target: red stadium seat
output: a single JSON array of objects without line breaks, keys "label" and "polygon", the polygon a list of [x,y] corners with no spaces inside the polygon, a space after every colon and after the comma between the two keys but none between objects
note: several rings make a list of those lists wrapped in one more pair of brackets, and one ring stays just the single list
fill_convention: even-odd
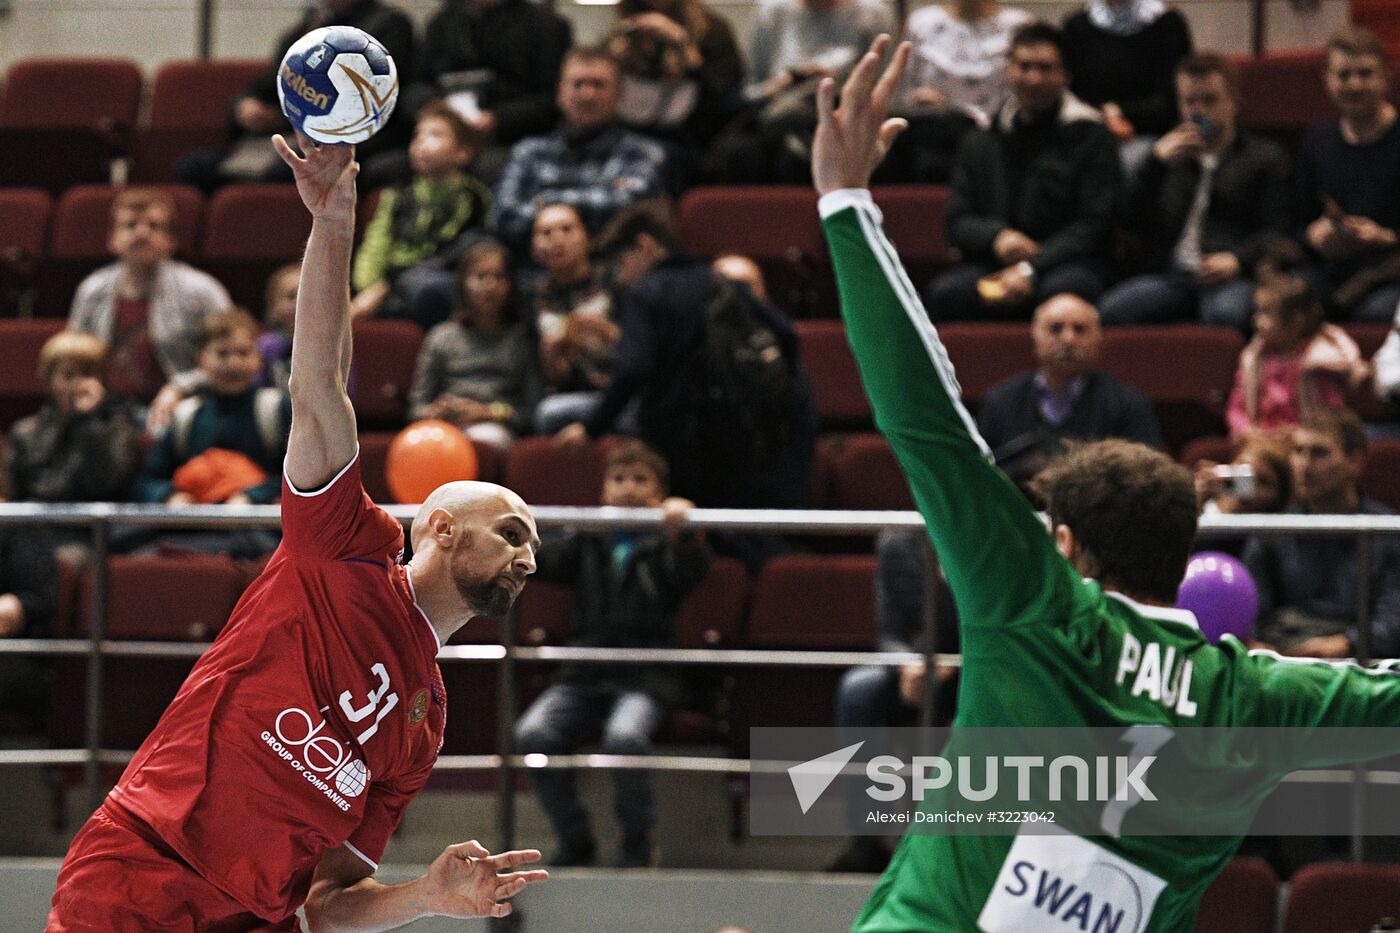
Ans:
[{"label": "red stadium seat", "polygon": [[243,93],[254,79],[269,70],[266,59],[181,59],[167,61],[161,64],[153,77],[148,124],[153,128],[186,128],[199,127],[223,131],[227,127],[229,105]]},{"label": "red stadium seat", "polygon": [[39,261],[43,254],[53,200],[46,191],[35,188],[0,189],[0,315],[27,313],[33,296],[32,288]]},{"label": "red stadium seat", "polygon": [[353,322],[353,365],[351,377],[351,398],[363,429],[397,429],[404,424],[406,402],[422,337],[422,330],[408,321],[368,319]]},{"label": "red stadium seat", "polygon": [[1283,933],[1346,933],[1369,930],[1383,917],[1400,917],[1400,866],[1332,863],[1306,865],[1291,877]]},{"label": "red stadium seat", "polygon": [[143,85],[142,72],[135,62],[123,59],[83,58],[38,58],[23,60],[11,65],[6,75],[3,101],[0,105],[0,128],[64,128],[87,129],[102,125],[130,128],[135,126]]},{"label": "red stadium seat", "polygon": [[602,487],[606,442],[593,443],[581,449],[571,450],[560,448],[551,437],[524,437],[515,442],[507,453],[504,470],[504,484],[533,505],[594,506],[598,504]]},{"label": "red stadium seat", "polygon": [[750,646],[770,648],[869,648],[875,644],[874,591],[875,559],[869,555],[811,555],[793,554],[774,557],[765,565],[756,582],[747,627],[747,638]]},{"label": "red stadium seat", "polygon": [[50,216],[53,209],[53,200],[46,191],[31,188],[0,189],[0,258],[25,256],[37,259],[43,255]]},{"label": "red stadium seat", "polygon": [[[121,188],[109,185],[92,184],[70,187],[59,199],[54,212],[46,259],[39,272],[38,312],[54,316],[67,315],[77,286],[85,276],[96,268],[112,261],[107,245],[111,222],[111,207]],[[197,190],[183,185],[153,185],[170,194],[175,200],[177,255],[188,258],[194,254],[204,215],[204,198]]]},{"label": "red stadium seat", "polygon": [[142,92],[142,74],[134,62],[118,59],[78,59],[46,58],[19,61],[7,71],[4,97],[0,104],[0,186],[33,185],[58,193],[71,184],[107,181],[109,160],[123,152],[127,134],[135,125]]},{"label": "red stadium seat", "polygon": [[1386,439],[1369,442],[1367,446],[1366,464],[1361,484],[1366,495],[1394,509],[1400,510],[1400,440]]},{"label": "red stadium seat", "polygon": [[872,188],[872,194],[883,215],[886,234],[894,245],[916,288],[919,292],[935,273],[949,264],[950,260],[945,218],[950,189],[944,186],[926,185],[891,185]]},{"label": "red stadium seat", "polygon": [[978,324],[950,324],[937,329],[953,365],[965,402],[974,407],[990,387],[1011,376],[1033,368],[1036,364],[1032,348],[1029,326],[1023,323],[982,323]]},{"label": "red stadium seat", "polygon": [[1111,328],[1105,330],[1101,365],[1105,372],[1143,391],[1154,404],[1169,451],[1179,451],[1186,442],[1197,437],[1224,433],[1224,409],[1243,345],[1243,337],[1234,329],[1189,325]]},{"label": "red stadium seat", "polygon": [[835,312],[835,288],[817,213],[815,192],[804,186],[757,186],[721,187],[693,188],[682,197],[678,210],[678,220],[683,244],[690,252],[707,259],[730,251],[748,256],[762,268],[772,301],[795,317],[830,316]]},{"label": "red stadium seat", "polygon": [[181,157],[193,151],[222,147],[227,141],[228,108],[256,76],[267,70],[268,63],[262,59],[231,60],[172,60],[161,65],[154,77],[147,125],[138,131],[133,141],[132,179],[139,181],[174,181],[174,167]]},{"label": "red stadium seat", "polygon": [[915,506],[907,482],[888,443],[882,435],[872,433],[847,437],[835,457],[830,507],[838,509],[882,510],[912,510]]},{"label": "red stadium seat", "polygon": [[37,411],[46,396],[46,387],[37,374],[37,362],[43,343],[63,328],[65,322],[60,319],[0,319],[0,424],[6,428],[15,421]]},{"label": "red stadium seat", "polygon": [[749,597],[750,581],[748,573],[739,561],[725,557],[713,557],[707,576],[690,595],[683,606],[677,619],[677,641],[681,648],[720,648],[737,646],[743,643],[743,621]]},{"label": "red stadium seat", "polygon": [[[172,556],[115,556],[109,559],[106,628],[107,638],[210,641],[224,626],[247,581],[239,566],[225,555],[192,555]],[[76,628],[78,634],[87,634],[92,594],[90,573],[83,588]]]},{"label": "red stadium seat", "polygon": [[1243,857],[1232,860],[1204,893],[1198,910],[1195,933],[1275,933],[1277,920],[1279,879],[1267,862],[1258,857]]},{"label": "red stadium seat", "polygon": [[853,355],[847,342],[843,322],[830,320],[796,321],[801,360],[809,376],[821,427],[825,430],[868,428],[871,424],[871,412]]},{"label": "red stadium seat", "polygon": [[[1309,126],[1336,117],[1336,109],[1326,92],[1323,80],[1325,52],[1319,49],[1273,52],[1260,57],[1242,55],[1234,58],[1240,73],[1240,123],[1245,127],[1268,135],[1292,146]],[[1400,88],[1391,83],[1391,102],[1400,102]]]},{"label": "red stadium seat", "polygon": [[300,260],[311,226],[311,219],[293,185],[259,184],[241,184],[224,187],[210,200],[200,251],[200,265],[223,282],[237,304],[261,316],[267,277],[281,265]]}]

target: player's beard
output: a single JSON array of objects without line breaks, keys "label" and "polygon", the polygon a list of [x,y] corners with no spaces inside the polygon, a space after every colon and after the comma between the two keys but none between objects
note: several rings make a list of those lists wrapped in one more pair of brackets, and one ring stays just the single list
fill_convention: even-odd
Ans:
[{"label": "player's beard", "polygon": [[455,563],[452,576],[459,593],[476,614],[493,617],[504,617],[514,603],[518,590],[511,586],[512,578],[505,572],[483,577],[473,574],[467,566],[467,552],[462,552]]}]

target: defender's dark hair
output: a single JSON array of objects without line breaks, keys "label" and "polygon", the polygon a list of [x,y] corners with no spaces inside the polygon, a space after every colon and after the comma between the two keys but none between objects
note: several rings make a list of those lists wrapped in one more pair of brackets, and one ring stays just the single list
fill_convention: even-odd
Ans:
[{"label": "defender's dark hair", "polygon": [[1066,525],[1072,532],[1084,558],[1081,569],[1106,587],[1152,601],[1173,604],[1189,558],[1196,531],[1198,508],[1191,473],[1162,453],[1144,445],[1122,440],[1106,440],[1072,446],[1064,457],[1041,472],[1032,480],[1032,491],[1043,500],[1053,526]]}]

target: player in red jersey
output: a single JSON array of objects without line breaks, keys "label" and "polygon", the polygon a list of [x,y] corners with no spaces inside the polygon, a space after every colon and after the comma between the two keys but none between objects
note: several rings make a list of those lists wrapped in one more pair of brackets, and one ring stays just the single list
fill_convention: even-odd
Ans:
[{"label": "player in red jersey", "polygon": [[435,655],[449,636],[474,616],[503,614],[534,570],[538,536],[530,510],[513,492],[487,483],[454,483],[438,488],[421,507],[412,526],[413,560],[404,566],[401,524],[373,505],[360,484],[355,416],[345,389],[351,354],[348,278],[355,214],[354,147],[302,144],[304,159],[275,137],[313,219],[298,296],[290,387],[293,409],[282,500],[283,542],[262,574],[242,597],[228,625],[197,665],[106,801],[79,832],[59,873],[49,931],[295,931],[302,902],[313,930],[388,930],[425,915],[505,917],[510,898],[548,873],[514,868],[540,858],[535,849],[492,854],[474,841],[448,847],[418,880],[389,887],[373,880],[377,861],[408,803],[423,788],[441,747],[446,703]]}]

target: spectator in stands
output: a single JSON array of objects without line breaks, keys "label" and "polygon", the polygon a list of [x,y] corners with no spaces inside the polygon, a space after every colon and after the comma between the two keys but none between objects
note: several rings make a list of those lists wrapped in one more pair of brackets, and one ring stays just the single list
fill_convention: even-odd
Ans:
[{"label": "spectator in stands", "polygon": [[571,23],[547,5],[523,0],[444,0],[440,10],[426,23],[418,77],[432,83],[432,95],[445,97],[481,137],[494,146],[509,146],[527,136],[546,132],[557,122],[558,114],[554,100],[564,56],[572,44]]},{"label": "spectator in stands", "polygon": [[816,122],[815,91],[822,78],[846,73],[877,34],[894,31],[888,8],[877,0],[766,0],[759,7],[750,32],[749,69],[742,97],[749,105],[717,136],[706,158],[704,174],[713,182],[732,184],[804,181],[809,175],[810,141]]},{"label": "spectator in stands", "polygon": [[1192,52],[1192,39],[1186,18],[1160,0],[1090,0],[1083,9],[1068,16],[1064,23],[1065,61],[1072,76],[1072,89],[1079,98],[1101,109],[1108,129],[1125,145],[1124,158],[1130,170],[1140,162],[1151,145],[1151,139],[1169,130],[1177,121],[1174,74],[1177,64]]},{"label": "spectator in stands", "polygon": [[696,151],[708,143],[738,108],[740,90],[744,77],[744,62],[730,23],[697,0],[621,0],[617,8],[618,20],[605,43],[621,64],[622,80],[619,113],[623,123],[633,129],[675,143],[671,157]]},{"label": "spectator in stands", "polygon": [[529,429],[541,388],[534,344],[521,315],[512,282],[508,250],[495,240],[481,240],[467,248],[459,266],[457,308],[451,319],[434,327],[427,335],[420,350],[409,400],[411,418],[437,418],[456,424],[475,441],[506,450],[519,434]]},{"label": "spectator in stands", "polygon": [[[57,599],[55,582],[57,578],[52,546],[43,527],[10,526],[0,529],[0,638],[42,638],[49,634]],[[0,714],[21,717],[29,731],[39,731],[42,718],[50,711],[47,663],[39,658],[0,653]]]},{"label": "spectator in stands", "polygon": [[770,301],[763,271],[751,257],[729,252],[716,257],[711,264],[711,269],[715,274],[734,282],[745,285],[759,299],[766,302]]},{"label": "spectator in stands", "polygon": [[[57,502],[121,501],[127,498],[142,452],[141,430],[129,403],[108,393],[103,381],[106,364],[106,347],[100,339],[84,332],[62,331],[46,341],[39,355],[38,374],[49,395],[38,412],[13,424],[8,434],[5,452],[6,495],[14,501]],[[88,528],[57,528],[55,538],[64,542],[90,539]]]},{"label": "spectator in stands", "polygon": [[153,430],[164,427],[176,402],[199,386],[205,378],[196,364],[200,330],[206,317],[232,305],[227,290],[210,275],[172,258],[176,250],[174,200],[168,193],[146,187],[121,190],[113,202],[108,247],[118,261],[94,271],[79,284],[69,313],[69,328],[94,334],[106,342],[108,349],[107,387],[114,393],[131,399],[152,402],[147,426]]},{"label": "spectator in stands", "polygon": [[[613,448],[607,457],[600,503],[605,506],[662,509],[663,525],[660,532],[566,532],[552,538],[538,553],[536,578],[574,586],[575,610],[569,645],[590,647],[629,648],[674,647],[676,618],[684,599],[708,572],[709,554],[703,535],[682,525],[694,503],[668,495],[668,469],[664,458],[637,440]],[[517,753],[558,755],[571,753],[590,733],[601,729],[604,754],[646,755],[668,712],[682,700],[683,684],[677,671],[657,665],[565,665],[556,682],[535,700],[514,727]],[[553,866],[586,865],[595,861],[596,843],[576,793],[571,771],[530,769],[532,783],[558,837],[559,847],[548,863]],[[651,777],[645,770],[614,770],[616,812],[623,831],[618,867],[647,867],[655,865],[655,806]]]},{"label": "spectator in stands", "polygon": [[813,83],[823,77],[840,75],[851,67],[877,35],[893,30],[889,12],[882,4],[868,0],[766,0],[758,9],[750,35],[748,83],[744,93],[750,100],[768,100],[803,83]]},{"label": "spectator in stands", "polygon": [[480,135],[446,104],[435,101],[420,107],[409,152],[413,181],[384,192],[355,256],[352,281],[356,294],[351,304],[352,317],[379,316],[411,320],[426,330],[445,320],[452,309],[455,286],[455,269],[464,249],[477,237],[491,203],[491,192],[468,172],[480,143]]},{"label": "spectator in stands", "polygon": [[660,144],[624,129],[618,122],[621,74],[616,59],[602,49],[574,48],[565,57],[557,98],[563,124],[550,135],[525,138],[513,147],[496,191],[492,228],[511,248],[523,248],[529,238],[536,210],[543,203],[567,203],[576,207],[590,231],[596,231],[621,209],[638,200],[661,194],[664,187],[665,155]]},{"label": "spectator in stands", "polygon": [[619,332],[608,270],[590,257],[591,239],[576,207],[558,202],[540,207],[532,224],[531,257],[545,272],[533,286],[530,297],[531,317],[539,337],[539,355],[547,392],[536,409],[536,430],[551,435],[570,423],[588,419],[596,411],[608,382]]},{"label": "spectator in stands", "polygon": [[1065,291],[1093,302],[1106,286],[1109,234],[1122,183],[1122,173],[1113,138],[1104,127],[1097,112],[1069,92],[1061,32],[1040,22],[1017,29],[1012,38],[1007,74],[1014,97],[997,113],[992,127],[966,136],[953,171],[947,221],[949,244],[960,251],[964,262],[934,279],[928,292],[929,312],[941,321],[994,317],[1025,317],[1034,305]]},{"label": "spectator in stands", "polygon": [[1100,300],[1099,309],[1105,325],[1167,322],[1200,316],[1203,322],[1247,330],[1253,309],[1251,271],[1263,260],[1275,258],[1293,246],[1289,239],[1294,191],[1291,163],[1280,145],[1238,128],[1239,82],[1237,69],[1223,56],[1205,52],[1184,58],[1176,68],[1176,86],[1181,122],[1156,141],[1130,186],[1128,215],[1143,240],[1147,272],[1111,288]]},{"label": "spectator in stands", "polygon": [[[614,260],[616,284],[621,288],[620,337],[614,358],[612,376],[598,410],[588,421],[569,425],[556,436],[566,445],[578,445],[607,432],[634,397],[638,403],[640,437],[660,452],[671,466],[674,491],[707,507],[798,508],[807,502],[816,423],[810,390],[798,359],[795,330],[781,312],[716,277],[706,265],[681,251],[673,219],[663,203],[645,201],[622,212],[599,237],[598,252]],[[696,405],[697,361],[703,357],[711,301],[742,301],[742,315],[768,332],[781,352],[784,376],[782,411],[762,428],[777,447],[766,460],[738,463],[744,456],[732,445],[747,433],[739,422],[724,425],[725,437],[714,436]],[[747,400],[756,411],[773,400],[756,398]]]},{"label": "spectator in stands", "polygon": [[1390,321],[1400,300],[1400,189],[1392,181],[1400,175],[1400,127],[1395,106],[1388,102],[1389,72],[1382,44],[1372,32],[1353,27],[1329,38],[1324,79],[1327,91],[1340,112],[1339,119],[1311,127],[1300,147],[1298,165],[1305,220],[1304,239],[1318,257],[1318,266],[1308,273],[1316,288],[1342,316],[1358,321]]},{"label": "spectator in stands", "polygon": [[291,263],[280,268],[269,277],[265,293],[265,328],[258,341],[259,352],[262,359],[262,376],[259,384],[287,391],[290,372],[291,346],[301,269],[300,263]]},{"label": "spectator in stands", "polygon": [[[1256,639],[1286,654],[1322,658],[1353,657],[1357,650],[1358,567],[1357,540],[1352,535],[1322,536],[1253,536],[1245,548],[1244,560],[1258,587],[1260,600]],[[1289,513],[1327,515],[1392,515],[1392,510],[1365,497],[1359,486],[1365,463],[1365,436],[1360,420],[1350,411],[1343,409],[1309,413],[1293,432],[1290,460],[1294,500]],[[1378,536],[1372,544],[1369,615],[1371,624],[1370,657],[1400,656],[1400,543],[1390,536]]]},{"label": "spectator in stands", "polygon": [[[936,568],[936,559],[924,532],[890,531],[880,535],[876,543],[877,567],[875,586],[878,652],[926,652],[928,644],[925,610],[929,593],[929,570]],[[835,725],[841,729],[862,729],[892,726],[911,720],[924,701],[927,665],[921,661],[898,667],[866,665],[846,670],[838,685],[835,700]],[[882,873],[891,858],[883,837],[860,832],[852,836],[845,847],[827,869],[835,872]],[[934,593],[935,650],[956,653],[958,649],[957,618],[950,591],[940,580]],[[935,672],[934,721],[942,725],[951,721],[956,694],[957,668],[939,665]],[[856,791],[846,797],[848,819],[861,820],[869,808],[863,805],[864,794]]]},{"label": "spectator in stands", "polygon": [[[379,0],[316,0],[308,5],[301,19],[278,38],[267,70],[254,80],[230,108],[229,145],[221,149],[196,152],[182,159],[176,169],[178,179],[210,193],[225,183],[244,181],[292,182],[291,173],[271,146],[271,134],[290,130],[277,98],[277,69],[287,49],[305,34],[320,27],[340,25],[357,27],[376,37],[394,59],[404,81],[413,71],[413,25],[406,13]],[[407,107],[394,114],[385,128],[357,148],[357,156],[365,167],[359,179],[367,188],[388,182],[402,159],[393,151],[405,146],[412,115]],[[377,163],[388,154],[387,167],[381,169]]]},{"label": "spectator in stands", "polygon": [[[256,388],[262,365],[257,344],[259,329],[257,321],[241,309],[230,309],[210,316],[201,328],[198,357],[206,381],[202,393],[183,400],[175,409],[169,428],[155,442],[136,480],[136,501],[174,505],[221,503],[234,504],[267,504],[280,496],[282,463],[291,419],[290,396],[274,388]],[[276,545],[276,535],[259,530],[251,532],[192,532],[165,536],[165,540],[200,550],[229,551],[241,556],[252,556]]]},{"label": "spectator in stands", "polygon": [[906,182],[946,183],[959,143],[969,130],[987,126],[1010,95],[1006,77],[1007,55],[1013,31],[1033,21],[1033,17],[1023,10],[1002,6],[995,0],[957,0],[946,7],[934,4],[910,12],[905,29],[906,38],[914,43],[914,51],[894,108],[909,121],[909,128],[897,139],[887,160],[898,160],[893,179]]},{"label": "spectator in stands", "polygon": [[1278,512],[1291,503],[1291,478],[1290,474],[1291,430],[1272,432],[1257,432],[1251,435],[1226,466],[1231,470],[1222,475],[1221,465],[1204,459],[1195,464],[1195,488],[1203,514],[1233,514]]},{"label": "spectator in stands", "polygon": [[1254,337],[1242,352],[1227,406],[1227,423],[1232,437],[1241,441],[1260,429],[1267,431],[1295,426],[1309,411],[1340,408],[1345,404],[1348,391],[1357,389],[1369,374],[1369,368],[1354,340],[1340,327],[1325,322],[1322,304],[1305,281],[1295,276],[1279,275],[1264,279],[1255,292]]},{"label": "spectator in stands", "polygon": [[988,390],[978,412],[978,427],[999,466],[1022,487],[1037,473],[1064,452],[1066,441],[1116,438],[1137,441],[1160,449],[1163,445],[1160,429],[1150,400],[1138,390],[1098,370],[1103,334],[1095,308],[1076,295],[1059,294],[1038,306],[1030,327],[1038,368],[1009,378]]}]

